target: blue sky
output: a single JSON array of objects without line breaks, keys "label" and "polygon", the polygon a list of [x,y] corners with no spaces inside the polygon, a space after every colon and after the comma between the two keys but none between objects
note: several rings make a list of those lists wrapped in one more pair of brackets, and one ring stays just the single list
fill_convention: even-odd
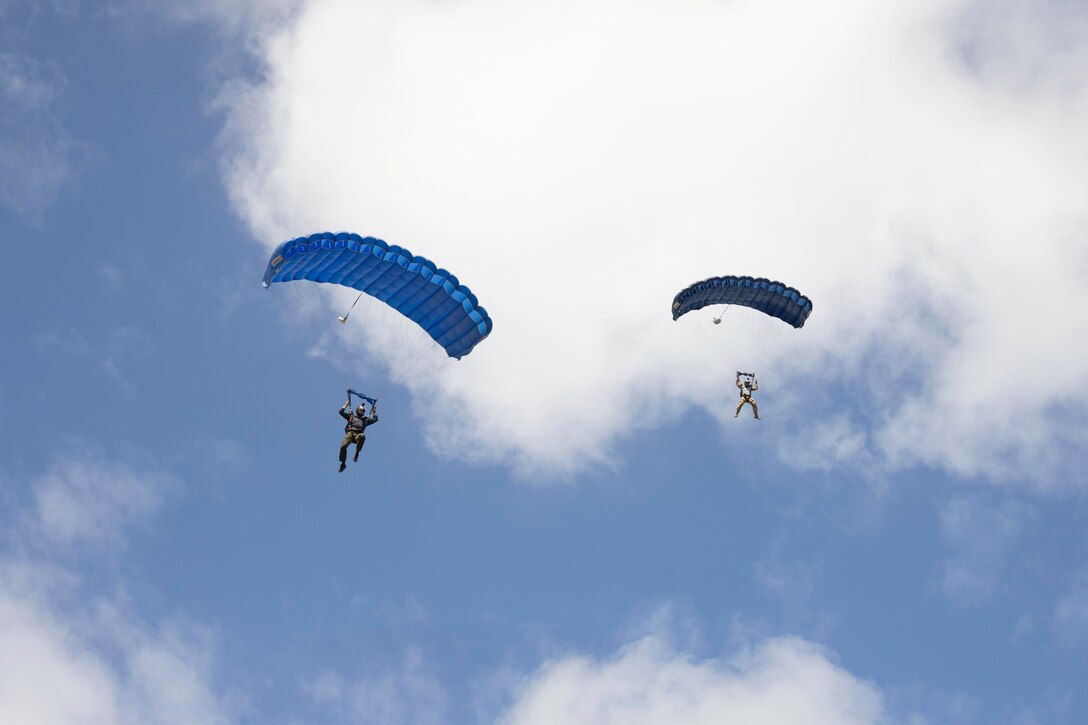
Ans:
[{"label": "blue sky", "polygon": [[[1068,3],[888,3],[879,11],[843,0],[813,12],[795,3],[506,3],[34,3],[0,0],[0,234],[7,250],[0,387],[0,720],[15,722],[613,722],[1076,723],[1088,720],[1088,502],[1083,468],[1088,429],[1086,314],[1088,55],[1076,40],[1088,13]],[[434,258],[472,286],[495,320],[494,334],[464,361],[395,385],[396,338],[363,329],[347,340],[327,336],[338,305],[313,291],[304,310],[258,285],[270,250],[283,239],[329,228],[376,235]],[[665,312],[674,291],[697,278],[737,272],[783,278],[814,298],[811,321],[762,360],[761,422],[733,418],[735,358],[678,327]],[[380,395],[380,417],[359,464],[335,473],[344,382]]]}]

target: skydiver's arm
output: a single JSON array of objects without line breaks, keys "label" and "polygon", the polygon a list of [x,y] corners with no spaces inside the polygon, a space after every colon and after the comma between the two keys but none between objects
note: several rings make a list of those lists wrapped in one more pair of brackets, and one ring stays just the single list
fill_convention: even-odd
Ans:
[{"label": "skydiver's arm", "polygon": [[758,381],[754,378],[753,377],[751,384],[751,391],[755,391],[759,389]]},{"label": "skydiver's arm", "polygon": [[340,416],[349,421],[352,415],[347,410],[349,406],[345,404],[339,411]]}]

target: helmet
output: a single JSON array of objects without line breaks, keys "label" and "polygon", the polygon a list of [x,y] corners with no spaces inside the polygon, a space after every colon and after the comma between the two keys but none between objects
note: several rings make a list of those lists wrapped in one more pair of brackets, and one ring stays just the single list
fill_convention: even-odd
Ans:
[{"label": "helmet", "polygon": [[365,414],[365,406],[361,403],[356,410],[357,415],[362,416]]}]

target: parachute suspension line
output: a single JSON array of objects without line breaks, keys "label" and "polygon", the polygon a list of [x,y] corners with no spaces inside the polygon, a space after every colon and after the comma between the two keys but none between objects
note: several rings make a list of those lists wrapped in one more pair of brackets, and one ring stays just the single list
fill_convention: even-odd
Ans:
[{"label": "parachute suspension line", "polygon": [[304,295],[296,285],[288,285],[294,292],[302,307],[305,311],[308,317],[313,317],[313,311],[306,295]]},{"label": "parachute suspension line", "polygon": [[715,349],[723,360],[728,360],[731,356],[731,351],[735,356],[735,351],[732,351],[726,346],[722,342],[716,335],[713,335],[706,330],[704,324],[696,324],[696,328],[701,335],[706,339],[712,348]]},{"label": "parachute suspension line", "polygon": [[323,349],[336,340],[337,326],[329,319],[328,310],[324,304],[328,299],[315,291],[307,292],[298,285],[290,284],[289,286],[294,290],[296,297],[301,303],[308,318],[318,331],[317,345]]},{"label": "parachute suspension line", "polygon": [[[702,329],[702,325],[692,325],[691,322],[681,322],[680,325],[694,342],[701,348],[702,345],[707,344],[716,347],[706,334]],[[700,328],[697,333],[693,327]],[[715,365],[716,369],[719,366]]]},{"label": "parachute suspension line", "polygon": [[387,307],[383,311],[383,333],[384,337],[383,352],[387,359],[395,360],[404,354],[404,349],[412,337],[402,324],[403,320],[398,320],[399,314]]},{"label": "parachute suspension line", "polygon": [[716,341],[704,330],[702,325],[696,325],[695,327],[697,331],[711,346],[714,349],[721,355],[722,351],[718,342]]},{"label": "parachute suspension line", "polygon": [[[726,347],[720,340],[716,339],[717,335],[711,334],[706,330],[705,318],[700,319],[694,318],[686,324],[680,322],[692,340],[699,346],[707,345],[715,354],[712,366],[711,377],[715,390],[726,391],[722,394],[729,398],[733,380],[728,374],[731,364],[735,362],[736,354],[730,355]],[[719,382],[718,375],[722,376]]]},{"label": "parachute suspension line", "polygon": [[[337,318],[345,327],[341,334],[350,344],[350,349],[366,349],[386,366],[393,376],[389,382],[396,384],[405,378],[432,349],[437,349],[430,335],[420,328],[411,329],[399,324],[393,312],[378,304],[376,299],[365,305],[362,319],[356,316],[350,324],[345,322],[363,294],[350,288],[338,297],[338,306],[343,308],[351,297],[351,308],[348,313]],[[368,337],[363,328],[369,328],[371,333]]]},{"label": "parachute suspension line", "polygon": [[429,365],[418,366],[421,361],[429,359],[426,355],[420,356],[406,368],[401,371],[391,383],[406,385],[411,382],[424,377],[429,376],[444,368],[454,360],[444,354]]},{"label": "parachute suspension line", "polygon": [[775,348],[777,342],[782,333],[786,329],[786,325],[777,325],[775,333],[773,334],[768,342],[762,346],[762,350],[759,351],[756,368],[761,367],[764,360],[771,350]]},{"label": "parachute suspension line", "polygon": [[766,331],[762,324],[767,322],[755,314],[741,315],[740,331],[743,341],[743,349],[747,354],[741,356],[740,367],[758,372],[758,365],[755,364],[760,346]]},{"label": "parachute suspension line", "polygon": [[393,368],[397,371],[391,380],[392,384],[399,384],[405,380],[409,375],[427,356],[428,350],[425,348],[409,359],[399,363]]},{"label": "parachute suspension line", "polygon": [[[402,370],[405,363],[419,355],[425,354],[428,348],[433,347],[433,341],[426,331],[414,325],[408,327],[405,321],[398,320],[394,310],[378,303],[377,299],[366,305],[364,326],[369,327],[369,335],[359,341],[361,346],[367,349],[371,360],[378,362],[386,367],[391,377],[390,382],[396,383],[392,376]],[[363,332],[357,331],[361,337]]]},{"label": "parachute suspension line", "polygon": [[383,354],[390,350],[391,346],[391,342],[390,319],[392,314],[389,308],[383,305],[379,312],[380,319],[379,326],[380,326],[378,338],[379,346]]},{"label": "parachute suspension line", "polygon": [[[401,353],[392,360],[391,365],[392,370],[404,371],[408,365],[414,364],[420,358],[431,352],[435,345],[426,331],[416,328],[414,333],[410,337],[408,344],[404,345]],[[393,377],[392,382],[396,383],[401,374],[399,373]]]},{"label": "parachute suspension line", "polygon": [[[765,320],[755,315],[734,313],[730,318],[729,329],[709,330],[705,318],[695,318],[690,324],[695,331],[688,330],[688,334],[701,336],[727,367],[739,367],[758,372],[786,328],[776,320]],[[719,314],[710,318],[715,325],[720,324],[729,308],[736,305],[726,305]]]},{"label": "parachute suspension line", "polygon": [[[370,327],[372,301],[368,301],[363,304],[359,314],[354,315],[346,326],[351,347],[355,355],[365,355],[368,349],[367,341],[368,341],[367,331]],[[352,287],[348,292],[356,292]],[[356,300],[361,299],[360,295]],[[361,295],[365,293],[355,293]],[[346,298],[342,301],[346,303]]]},{"label": "parachute suspension line", "polygon": [[270,289],[271,295],[280,307],[285,320],[290,320],[293,316],[297,316],[299,312],[298,308],[292,306],[286,298],[286,295],[278,291],[273,291]]},{"label": "parachute suspension line", "polygon": [[444,349],[440,348],[425,330],[419,329],[416,334],[416,343],[405,358],[403,362],[413,361],[419,357],[425,357],[433,355],[437,355],[440,359],[444,359],[448,357]]},{"label": "parachute suspension line", "polygon": [[[707,333],[701,324],[698,329],[703,332],[705,337],[711,341],[712,345],[718,352],[724,362],[729,363],[735,362],[736,350],[727,344],[723,344],[721,338],[721,333]],[[719,315],[712,318],[713,325],[720,325],[726,313],[732,305],[725,304]],[[732,315],[730,320],[735,320],[738,315]],[[742,325],[744,315],[741,315]],[[730,322],[729,325],[734,325],[734,322]]]},{"label": "parachute suspension line", "polygon": [[357,347],[361,349],[366,349],[366,332],[371,329],[371,325],[374,313],[372,309],[376,306],[375,301],[371,300],[364,305],[363,318],[362,322],[356,321],[356,335],[355,342]]},{"label": "parachute suspension line", "polygon": [[682,321],[678,323],[681,324],[680,325],[690,337],[694,341],[701,346],[703,343],[699,341],[699,336],[694,330],[690,322]]},{"label": "parachute suspension line", "polygon": [[269,292],[276,300],[278,305],[286,312],[290,312],[291,308],[289,304],[282,297],[279,293],[273,291],[271,285],[266,288]]},{"label": "parachute suspension line", "polygon": [[372,303],[368,303],[365,307],[365,311],[363,325],[369,325],[373,316],[373,308],[376,306]]}]

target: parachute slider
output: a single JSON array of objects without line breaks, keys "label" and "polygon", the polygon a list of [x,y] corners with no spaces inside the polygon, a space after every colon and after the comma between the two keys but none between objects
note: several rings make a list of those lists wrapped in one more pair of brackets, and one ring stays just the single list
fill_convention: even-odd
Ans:
[{"label": "parachute slider", "polygon": [[351,312],[363,294],[364,293],[360,292],[355,299],[348,311],[344,314],[338,317],[338,321],[342,324],[346,324],[346,323]]}]

